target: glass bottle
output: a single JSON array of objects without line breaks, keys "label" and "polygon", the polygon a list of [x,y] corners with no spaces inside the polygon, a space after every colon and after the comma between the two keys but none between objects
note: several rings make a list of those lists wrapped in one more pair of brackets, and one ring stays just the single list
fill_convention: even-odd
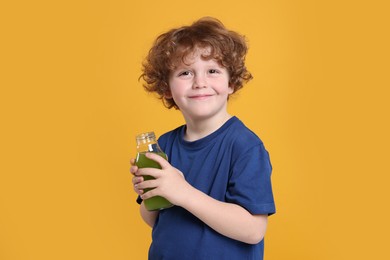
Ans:
[{"label": "glass bottle", "polygon": [[[161,149],[156,141],[156,137],[154,132],[146,132],[136,136],[137,149],[136,164],[139,168],[156,168],[161,169],[161,166],[156,162],[146,157],[145,154],[147,152],[157,153],[164,158],[167,159],[166,155]],[[173,206],[169,201],[164,198],[160,196],[155,196],[144,200],[144,204],[147,210],[151,211],[164,209]],[[145,180],[149,180],[154,178],[150,176],[143,176]],[[144,190],[144,192],[151,190],[150,188]]]}]

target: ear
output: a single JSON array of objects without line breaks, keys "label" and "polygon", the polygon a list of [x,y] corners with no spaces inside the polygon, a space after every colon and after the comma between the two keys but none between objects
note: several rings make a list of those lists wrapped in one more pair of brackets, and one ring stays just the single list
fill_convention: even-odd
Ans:
[{"label": "ear", "polygon": [[229,95],[234,93],[234,87],[230,85],[229,85],[228,89],[228,93]]}]

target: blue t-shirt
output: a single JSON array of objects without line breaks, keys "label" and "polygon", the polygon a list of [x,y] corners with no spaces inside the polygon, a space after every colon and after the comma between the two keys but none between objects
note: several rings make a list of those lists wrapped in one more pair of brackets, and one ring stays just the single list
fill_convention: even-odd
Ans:
[{"label": "blue t-shirt", "polygon": [[[261,140],[236,117],[232,117],[221,128],[209,135],[197,141],[189,142],[184,140],[186,125],[182,126],[161,136],[158,141],[161,148],[168,156],[169,162],[183,173],[187,182],[197,189],[220,201],[238,204],[253,214],[265,214],[269,215],[276,213],[271,184],[271,166],[268,153],[265,149]],[[219,234],[183,208],[176,206],[160,211],[152,232],[152,243],[149,250],[149,259],[155,260],[160,259],[176,260],[193,259],[238,259],[263,259],[264,241],[254,245],[244,243]]]}]

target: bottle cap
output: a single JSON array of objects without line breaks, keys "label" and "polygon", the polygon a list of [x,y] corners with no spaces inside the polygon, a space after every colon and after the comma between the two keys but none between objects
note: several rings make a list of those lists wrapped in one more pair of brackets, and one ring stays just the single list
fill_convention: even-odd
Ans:
[{"label": "bottle cap", "polygon": [[144,143],[148,143],[154,141],[155,141],[155,133],[153,132],[145,132],[147,133],[143,133],[136,136],[137,145],[138,144]]}]

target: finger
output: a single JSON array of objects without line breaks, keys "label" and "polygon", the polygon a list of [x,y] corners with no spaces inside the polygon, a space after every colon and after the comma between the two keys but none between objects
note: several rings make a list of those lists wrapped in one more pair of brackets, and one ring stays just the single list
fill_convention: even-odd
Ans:
[{"label": "finger", "polygon": [[134,185],[139,183],[143,181],[145,179],[141,176],[135,176],[132,178],[132,182]]},{"label": "finger", "polygon": [[151,168],[141,168],[140,170],[139,168],[135,174],[135,176],[147,176],[145,175],[152,176],[154,178],[159,178],[161,175],[161,169]]},{"label": "finger", "polygon": [[158,187],[157,186],[157,182],[158,184],[157,180],[153,179],[151,180],[149,180],[138,183],[134,185],[136,188],[142,190],[150,188],[148,189],[150,189]]},{"label": "finger", "polygon": [[130,173],[134,174],[135,175],[138,170],[138,167],[136,166],[131,166],[130,169]]},{"label": "finger", "polygon": [[140,195],[141,199],[145,200],[146,199],[151,198],[158,195],[157,193],[157,189],[154,189],[150,190],[142,194],[138,194]]},{"label": "finger", "polygon": [[130,164],[133,165],[135,165],[135,159],[133,158],[130,159]]},{"label": "finger", "polygon": [[142,189],[138,189],[135,185],[134,188],[133,188],[135,192],[139,195],[143,194],[144,191]]},{"label": "finger", "polygon": [[143,189],[139,187],[140,183],[142,183],[142,181],[140,182],[137,181],[141,178],[140,177],[136,177],[134,178],[133,179],[133,189],[138,195],[143,194],[144,190],[143,192]]},{"label": "finger", "polygon": [[169,162],[166,159],[159,155],[155,153],[146,153],[146,157],[149,159],[153,160],[160,164],[160,165],[162,168],[166,168],[170,166]]}]

